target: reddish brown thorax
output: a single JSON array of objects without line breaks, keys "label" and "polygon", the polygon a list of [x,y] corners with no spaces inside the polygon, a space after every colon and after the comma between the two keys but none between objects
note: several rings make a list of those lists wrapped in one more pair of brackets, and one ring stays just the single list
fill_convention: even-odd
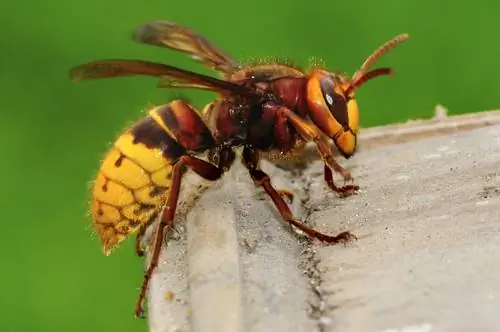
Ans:
[{"label": "reddish brown thorax", "polygon": [[275,95],[281,102],[284,105],[298,114],[302,117],[306,116],[308,107],[306,98],[307,90],[306,92],[307,81],[307,77],[283,77],[285,78],[274,79],[269,85],[269,91]]}]

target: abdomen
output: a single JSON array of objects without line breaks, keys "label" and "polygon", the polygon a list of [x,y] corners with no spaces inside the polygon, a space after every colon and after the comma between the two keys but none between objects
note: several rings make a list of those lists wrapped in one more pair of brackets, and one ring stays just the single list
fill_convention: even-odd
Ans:
[{"label": "abdomen", "polygon": [[[157,216],[164,206],[170,188],[172,172],[172,163],[184,153],[184,149],[167,132],[168,128],[164,128],[152,116],[147,116],[134,125],[126,132],[120,136],[105,157],[102,163],[93,187],[91,199],[91,213],[95,228],[101,240],[103,250],[106,255],[128,236],[134,232],[142,225],[146,224]],[[155,115],[154,110],[150,114]]]}]

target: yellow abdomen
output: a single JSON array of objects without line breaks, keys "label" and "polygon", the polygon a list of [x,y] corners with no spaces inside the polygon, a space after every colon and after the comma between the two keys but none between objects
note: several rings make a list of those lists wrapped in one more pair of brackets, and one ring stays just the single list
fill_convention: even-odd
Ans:
[{"label": "yellow abdomen", "polygon": [[91,213],[95,228],[101,240],[103,250],[106,255],[110,254],[111,250],[140,227],[158,216],[165,203],[171,183],[172,169],[172,163],[184,153],[183,149],[151,116],[147,116],[118,138],[112,149],[108,153],[104,159],[93,186],[91,201]]}]

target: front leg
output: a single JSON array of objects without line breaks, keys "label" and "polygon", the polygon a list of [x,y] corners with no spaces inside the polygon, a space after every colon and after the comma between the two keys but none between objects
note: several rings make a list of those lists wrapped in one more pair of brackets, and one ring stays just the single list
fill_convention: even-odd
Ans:
[{"label": "front leg", "polygon": [[[345,185],[341,187],[336,186],[333,180],[333,176],[331,168],[325,163],[324,168],[324,179],[327,184],[331,190],[332,189],[335,192],[341,195],[341,197],[347,197],[355,193],[359,190],[359,186],[352,184]],[[352,179],[350,172],[346,171],[349,175],[349,180],[353,180]],[[343,180],[348,180],[345,176]]]},{"label": "front leg", "polygon": [[323,242],[332,244],[341,243],[346,243],[351,241],[357,239],[355,235],[347,231],[334,236],[327,235],[317,231],[309,227],[294,217],[290,209],[278,191],[271,184],[269,176],[258,167],[259,160],[259,156],[257,152],[249,147],[245,147],[243,151],[243,163],[247,168],[251,177],[256,185],[263,187],[275,205],[283,219],[292,225],[298,228],[310,237],[315,238]]},{"label": "front leg", "polygon": [[[355,193],[359,188],[359,186],[350,184],[340,187],[336,186],[333,180],[332,169],[341,174],[345,181],[351,181],[352,179],[351,173],[340,165],[333,156],[330,143],[326,136],[321,133],[314,125],[308,123],[301,118],[286,107],[280,106],[277,112],[277,119],[286,118],[288,122],[292,125],[303,138],[304,140],[313,141],[316,145],[317,150],[325,164],[324,171],[324,178],[329,188],[343,196],[349,196]],[[285,129],[278,126],[287,126],[288,124],[282,121],[281,122],[277,121],[276,126],[277,124],[276,132],[283,132]]]}]

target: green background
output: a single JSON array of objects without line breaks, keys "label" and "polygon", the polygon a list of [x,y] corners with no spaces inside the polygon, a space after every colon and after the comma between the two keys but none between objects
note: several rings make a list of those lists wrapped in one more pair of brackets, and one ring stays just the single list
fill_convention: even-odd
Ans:
[{"label": "green background", "polygon": [[[95,0],[77,1],[45,0],[41,1],[8,1],[0,4],[0,85],[1,125],[2,223],[3,227],[0,311],[0,331],[10,332],[31,331],[146,331],[146,321],[133,320],[133,307],[142,276],[142,261],[133,255],[133,241],[128,241],[108,258],[102,255],[97,239],[92,235],[87,213],[88,184],[93,178],[105,150],[122,129],[140,116],[140,111],[152,104],[165,102],[175,94],[170,91],[155,89],[155,79],[137,78],[102,80],[73,84],[68,77],[68,68],[79,63],[100,58],[139,58],[161,61],[208,73],[183,55],[157,48],[133,43],[129,38],[132,28],[147,21],[161,19],[174,21],[192,27],[238,59],[267,56],[287,56],[304,65],[310,56],[322,57],[329,67],[351,73],[375,47],[397,34],[408,31],[411,40],[384,57],[381,64],[393,66],[397,72],[396,77],[376,79],[360,89],[358,95],[363,127],[432,115],[435,104],[442,103],[454,114],[497,108],[500,100],[496,90],[500,83],[497,67],[500,48],[496,20],[499,3],[492,1],[457,2],[448,0],[318,1],[167,1]],[[200,107],[212,96],[207,93],[183,91]]]}]

